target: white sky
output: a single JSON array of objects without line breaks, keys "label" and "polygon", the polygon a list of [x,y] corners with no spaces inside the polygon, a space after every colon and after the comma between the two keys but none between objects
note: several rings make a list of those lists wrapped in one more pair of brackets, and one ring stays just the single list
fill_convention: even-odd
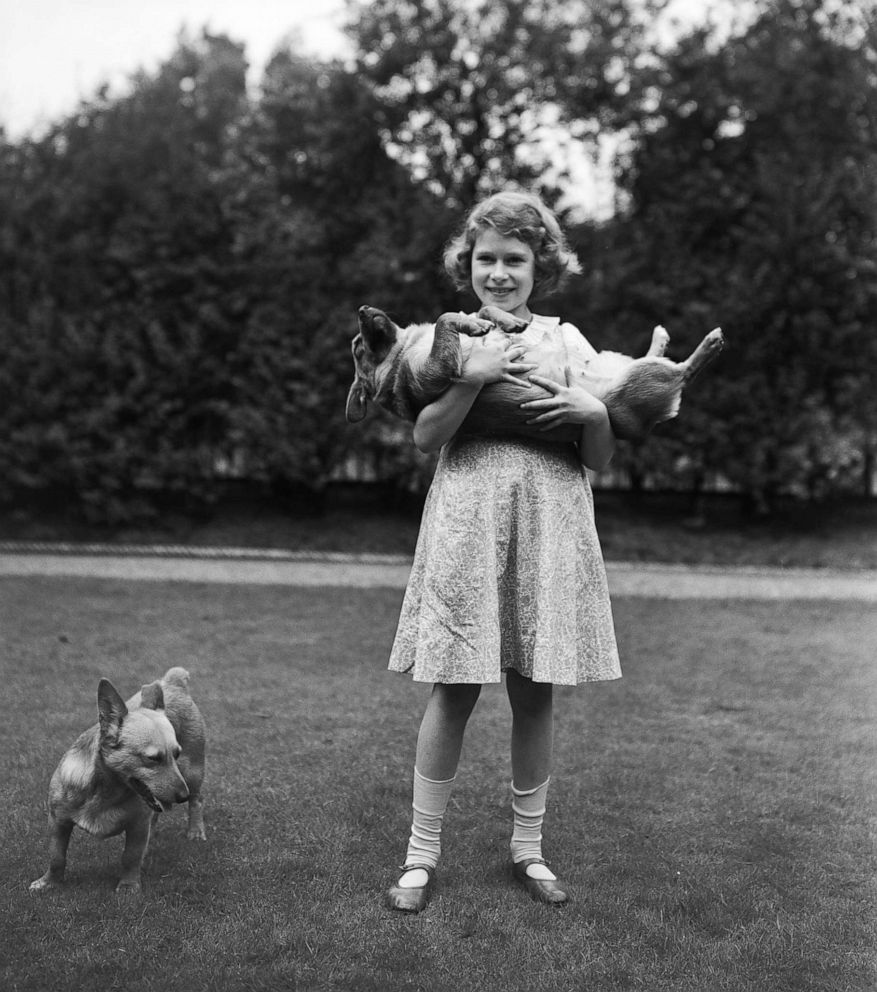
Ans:
[{"label": "white sky", "polygon": [[257,79],[266,60],[290,32],[299,32],[306,51],[325,57],[345,54],[346,40],[341,32],[343,0],[0,0],[0,122],[14,141],[75,110],[81,99],[90,99],[102,82],[110,82],[113,91],[123,91],[129,77],[139,69],[153,70],[173,53],[181,27],[196,37],[204,26],[244,43],[251,70]]},{"label": "white sky", "polygon": [[[340,28],[344,12],[344,0],[0,0],[0,122],[14,141],[74,111],[81,99],[90,100],[101,83],[109,81],[113,92],[123,91],[130,76],[141,68],[151,71],[172,54],[181,27],[195,37],[204,26],[244,43],[254,79],[258,79],[266,60],[289,33],[298,31],[306,51],[323,57],[343,55],[349,50]],[[671,12],[686,21],[703,18],[710,9],[734,7],[736,0],[673,0]]]}]

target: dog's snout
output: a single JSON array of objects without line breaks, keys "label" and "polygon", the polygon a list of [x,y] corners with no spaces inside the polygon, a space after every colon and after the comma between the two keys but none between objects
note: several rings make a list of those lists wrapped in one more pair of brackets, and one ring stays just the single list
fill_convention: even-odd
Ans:
[{"label": "dog's snout", "polygon": [[390,323],[389,319],[384,311],[378,308],[368,305],[362,305],[358,311],[358,316],[360,325],[384,327]]},{"label": "dog's snout", "polygon": [[178,787],[175,793],[175,797],[174,798],[176,803],[182,803],[188,801],[190,793],[188,788],[184,781]]},{"label": "dog's snout", "polygon": [[367,335],[371,334],[374,324],[376,311],[373,307],[366,305],[362,305],[358,311],[358,322],[360,333]]}]

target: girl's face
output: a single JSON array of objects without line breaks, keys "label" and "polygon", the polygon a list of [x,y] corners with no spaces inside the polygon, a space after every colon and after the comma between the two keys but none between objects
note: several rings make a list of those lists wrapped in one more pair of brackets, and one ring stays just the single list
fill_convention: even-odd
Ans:
[{"label": "girl's face", "polygon": [[503,236],[493,228],[487,228],[479,234],[473,247],[471,267],[472,288],[483,305],[492,305],[515,316],[528,320],[531,316],[527,303],[533,289],[535,274],[535,258],[532,249],[525,243],[515,238]]}]

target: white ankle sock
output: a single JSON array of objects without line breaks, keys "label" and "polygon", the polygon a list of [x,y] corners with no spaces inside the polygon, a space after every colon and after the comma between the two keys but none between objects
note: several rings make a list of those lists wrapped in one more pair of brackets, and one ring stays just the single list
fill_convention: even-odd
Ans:
[{"label": "white ankle sock", "polygon": [[[455,781],[456,776],[443,782],[424,778],[415,767],[413,781],[412,826],[406,855],[405,864],[427,865],[434,868],[437,864],[441,853],[441,833],[443,819]],[[427,872],[421,868],[402,873],[398,883],[402,888],[424,886],[428,879]]]},{"label": "white ankle sock", "polygon": [[[510,846],[513,861],[517,863],[533,858],[542,859],[542,827],[550,778],[532,790],[520,790],[512,783],[512,807],[514,815],[514,826]],[[529,877],[546,880],[556,880],[556,877],[547,866],[540,864],[529,865],[526,872]]]}]

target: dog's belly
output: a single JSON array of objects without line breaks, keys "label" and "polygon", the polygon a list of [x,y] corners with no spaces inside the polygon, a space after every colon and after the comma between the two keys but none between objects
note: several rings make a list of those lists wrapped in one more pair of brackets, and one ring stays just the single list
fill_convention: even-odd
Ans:
[{"label": "dog's belly", "polygon": [[495,435],[517,435],[554,442],[571,442],[580,440],[582,425],[566,423],[544,430],[544,425],[526,423],[543,411],[521,408],[522,403],[546,398],[552,395],[548,390],[528,381],[528,375],[538,375],[562,385],[566,385],[566,369],[569,368],[573,381],[598,396],[604,380],[595,376],[578,357],[569,355],[565,349],[542,341],[528,346],[520,361],[538,366],[531,372],[520,376],[521,386],[505,381],[494,382],[483,386],[461,428],[464,433]]},{"label": "dog's belly", "polygon": [[555,442],[569,442],[579,440],[582,428],[574,424],[561,424],[546,431],[539,428],[543,425],[526,423],[540,411],[521,409],[521,403],[550,396],[547,391],[538,386],[518,386],[505,382],[497,382],[483,387],[461,426],[461,433],[488,435],[515,435]]}]

